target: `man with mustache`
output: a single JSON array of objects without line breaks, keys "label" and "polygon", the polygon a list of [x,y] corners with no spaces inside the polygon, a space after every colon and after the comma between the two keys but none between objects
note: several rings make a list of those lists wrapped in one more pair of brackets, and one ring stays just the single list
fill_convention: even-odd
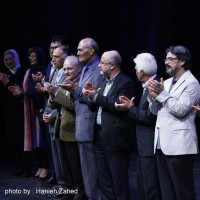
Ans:
[{"label": "man with mustache", "polygon": [[193,168],[194,154],[197,154],[198,148],[196,130],[194,121],[195,117],[195,111],[192,107],[192,105],[197,105],[199,101],[200,96],[199,83],[190,71],[191,65],[191,55],[188,49],[183,46],[170,46],[166,51],[166,60],[165,58],[166,72],[172,77],[163,82],[162,78],[160,82],[152,80],[148,84],[150,107],[152,113],[157,115],[157,119],[155,128],[154,151],[157,155],[158,169],[159,176],[162,196],[162,200],[179,200],[186,199],[195,200],[195,193],[193,177]]}]

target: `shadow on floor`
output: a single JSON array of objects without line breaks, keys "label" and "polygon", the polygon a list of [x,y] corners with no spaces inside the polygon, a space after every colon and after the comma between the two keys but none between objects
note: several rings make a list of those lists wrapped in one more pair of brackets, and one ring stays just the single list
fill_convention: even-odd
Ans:
[{"label": "shadow on floor", "polygon": [[[16,177],[11,175],[14,170],[18,167],[18,164],[10,162],[4,162],[0,163],[0,199],[3,200],[33,200],[31,199],[38,200],[42,200],[49,199],[45,193],[48,193],[52,191],[52,186],[43,183],[43,182],[36,180],[32,178],[26,178]],[[132,155],[131,158],[129,174],[130,180],[130,185],[131,199],[134,200],[139,200],[137,188],[136,173],[135,167],[136,165],[136,159],[134,155]],[[200,200],[200,157],[199,155],[195,157],[194,170],[194,176],[196,192],[196,200]]]}]

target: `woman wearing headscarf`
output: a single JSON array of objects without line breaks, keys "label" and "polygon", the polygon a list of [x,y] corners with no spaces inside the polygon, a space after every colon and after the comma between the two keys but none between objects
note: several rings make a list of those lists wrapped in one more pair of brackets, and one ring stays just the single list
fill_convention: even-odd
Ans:
[{"label": "woman wearing headscarf", "polygon": [[2,143],[1,147],[3,147],[0,152],[5,154],[4,155],[4,159],[7,160],[13,160],[20,161],[23,150],[23,104],[20,100],[20,99],[15,97],[8,91],[8,87],[11,85],[22,85],[24,75],[25,71],[21,66],[18,53],[15,49],[9,49],[4,52],[4,63],[6,68],[4,72],[5,73],[0,72],[0,81],[4,91],[4,97],[5,101],[3,105],[5,110],[4,111],[4,122],[6,122],[1,124],[5,126],[5,131],[1,131],[1,139]]}]

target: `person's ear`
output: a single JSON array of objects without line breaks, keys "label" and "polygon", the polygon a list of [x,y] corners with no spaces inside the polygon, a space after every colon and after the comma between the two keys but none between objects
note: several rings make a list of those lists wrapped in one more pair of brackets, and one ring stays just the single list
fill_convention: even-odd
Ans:
[{"label": "person's ear", "polygon": [[94,48],[90,48],[90,55],[94,55],[95,51],[94,53]]}]

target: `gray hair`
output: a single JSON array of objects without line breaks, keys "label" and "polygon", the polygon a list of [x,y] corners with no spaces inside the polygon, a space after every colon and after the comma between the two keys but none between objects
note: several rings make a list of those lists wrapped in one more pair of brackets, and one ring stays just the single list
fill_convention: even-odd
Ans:
[{"label": "gray hair", "polygon": [[72,61],[76,66],[81,68],[82,69],[83,67],[83,63],[78,60],[80,59],[76,56],[72,55],[68,56],[65,58],[65,61],[68,60]]},{"label": "gray hair", "polygon": [[87,46],[90,48],[93,48],[96,55],[97,54],[99,53],[99,47],[96,41],[92,38],[85,38],[80,41],[83,41],[87,42]]},{"label": "gray hair", "polygon": [[151,76],[155,75],[157,72],[157,63],[153,55],[149,53],[140,53],[142,54],[138,54],[133,60],[135,64],[136,64],[135,69],[140,72],[142,69],[146,75]]}]

